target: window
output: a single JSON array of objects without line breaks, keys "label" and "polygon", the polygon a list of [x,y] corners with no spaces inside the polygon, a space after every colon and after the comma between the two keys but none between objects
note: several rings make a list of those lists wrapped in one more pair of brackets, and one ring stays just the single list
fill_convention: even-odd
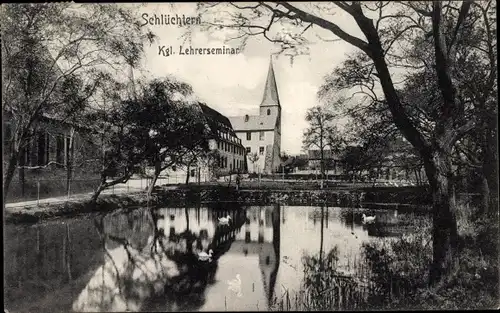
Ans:
[{"label": "window", "polygon": [[265,132],[264,131],[260,131],[259,136],[259,140],[262,141],[264,140],[264,136]]},{"label": "window", "polygon": [[50,137],[48,133],[46,133],[46,140],[45,145],[46,143],[45,152],[46,152],[45,159],[45,164],[48,164],[50,161],[50,155],[51,151],[50,146],[51,148],[50,141]]},{"label": "window", "polygon": [[62,135],[58,135],[56,141],[56,161],[58,166],[62,166],[64,162],[64,138]]},{"label": "window", "polygon": [[217,141],[217,149],[220,149],[220,143],[221,142]]},{"label": "window", "polygon": [[264,154],[264,147],[259,147],[259,154],[262,155]]},{"label": "window", "polygon": [[269,109],[267,109],[267,115],[270,115],[271,114],[271,110]]},{"label": "window", "polygon": [[190,172],[192,173],[190,173],[191,175],[189,176],[194,177],[195,177],[196,171],[196,169],[192,169]]},{"label": "window", "polygon": [[65,154],[66,158],[65,162],[69,161],[68,160],[69,155],[70,157],[70,137],[65,137]]},{"label": "window", "polygon": [[46,147],[46,133],[42,132],[40,133],[38,133],[38,160],[37,165],[42,166],[40,165],[45,165]]},{"label": "window", "polygon": [[28,141],[27,145],[26,146],[23,150],[24,150],[24,154],[22,158],[21,157],[22,162],[21,165],[30,165],[31,147],[31,141]]},{"label": "window", "polygon": [[251,153],[251,147],[246,147],[246,152],[247,154]]},{"label": "window", "polygon": [[251,139],[251,132],[247,132],[246,137],[246,138],[249,142]]},{"label": "window", "polygon": [[248,122],[249,118],[249,115],[245,115],[245,122]]}]

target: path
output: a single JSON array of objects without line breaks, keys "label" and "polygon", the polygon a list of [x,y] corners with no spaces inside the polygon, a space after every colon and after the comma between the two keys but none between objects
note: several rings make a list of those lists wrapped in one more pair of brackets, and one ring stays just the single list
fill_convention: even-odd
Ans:
[{"label": "path", "polygon": [[[89,191],[89,193],[74,194],[69,197],[66,196],[54,197],[37,200],[24,201],[9,203],[5,204],[5,208],[8,213],[11,213],[19,209],[30,207],[45,206],[43,205],[49,204],[71,202],[77,202],[81,200],[86,200],[90,198],[93,193]],[[119,184],[109,188],[105,190],[101,193],[102,195],[111,194],[134,194],[144,192],[145,184],[145,180],[137,179],[131,179],[128,183],[124,184]]]}]

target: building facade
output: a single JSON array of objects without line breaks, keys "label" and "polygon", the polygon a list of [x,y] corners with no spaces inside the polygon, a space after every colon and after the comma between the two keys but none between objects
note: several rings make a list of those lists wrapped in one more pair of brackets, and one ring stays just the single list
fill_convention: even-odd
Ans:
[{"label": "building facade", "polygon": [[248,166],[248,171],[252,173],[265,173],[270,174],[278,171],[280,163],[281,133],[281,106],[272,61],[271,59],[265,86],[262,101],[259,107],[259,115],[249,115],[228,117],[236,134],[239,138],[245,148],[245,152]]},{"label": "building facade", "polygon": [[[329,175],[341,175],[345,174],[344,171],[344,165],[342,161],[340,156],[334,153],[329,149],[323,151],[323,158],[325,169]],[[308,168],[312,170],[321,170],[321,150],[308,150]]]},{"label": "building facade", "polygon": [[[44,115],[31,127],[31,134],[21,149],[12,181],[9,190],[8,201],[24,200],[37,198],[37,181],[40,185],[40,189],[45,196],[60,196],[66,194],[66,180],[68,176],[68,163],[71,170],[70,174],[73,181],[72,187],[74,192],[91,192],[99,183],[102,154],[102,147],[97,143],[90,134],[90,130],[84,125],[80,125],[63,121],[55,117]],[[16,126],[10,112],[3,110],[3,164],[6,169],[13,149],[14,131]]]},{"label": "building facade", "polygon": [[180,166],[173,169],[166,169],[163,173],[167,175],[170,183],[180,183],[198,181],[213,181],[223,176],[227,176],[231,174],[246,173],[247,169],[245,154],[245,150],[241,140],[237,137],[228,118],[204,103],[200,102],[196,104],[203,114],[209,135],[209,148],[211,152],[209,157],[203,159],[197,160],[196,164],[192,164],[189,168]]}]

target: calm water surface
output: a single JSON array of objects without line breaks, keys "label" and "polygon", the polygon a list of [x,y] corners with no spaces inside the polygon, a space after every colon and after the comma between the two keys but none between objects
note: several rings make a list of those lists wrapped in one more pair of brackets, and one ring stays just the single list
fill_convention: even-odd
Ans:
[{"label": "calm water surface", "polygon": [[[304,277],[302,257],[329,251],[336,246],[339,254],[338,270],[348,275],[357,270],[354,266],[361,257],[361,243],[379,240],[388,240],[402,233],[398,223],[405,215],[394,210],[376,211],[378,225],[366,227],[361,222],[362,209],[279,205],[243,207],[237,204],[216,204],[198,208],[174,208],[140,209],[127,212],[119,211],[103,216],[88,216],[47,222],[31,226],[7,226],[5,230],[5,306],[10,312],[43,311],[169,311],[268,310],[272,299],[282,297],[285,291],[299,290]],[[209,261],[200,261],[197,254],[212,249],[213,253]],[[219,225],[218,217],[232,216],[229,226]]]}]

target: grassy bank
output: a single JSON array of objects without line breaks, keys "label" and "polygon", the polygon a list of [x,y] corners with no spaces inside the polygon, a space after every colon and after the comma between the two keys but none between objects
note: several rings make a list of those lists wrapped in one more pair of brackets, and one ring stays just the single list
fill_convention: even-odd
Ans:
[{"label": "grassy bank", "polygon": [[[186,204],[201,204],[209,202],[239,202],[248,205],[263,205],[277,203],[288,205],[321,205],[347,207],[365,207],[370,209],[387,208],[410,209],[408,210],[425,209],[424,200],[417,204],[407,203],[405,201],[418,198],[422,191],[414,188],[402,187],[398,190],[393,188],[389,190],[376,188],[369,191],[340,189],[308,190],[277,190],[269,188],[255,189],[247,189],[243,188],[238,191],[234,187],[198,185],[187,185],[180,185],[175,189],[157,188],[150,200],[149,206],[161,205],[166,206],[182,206]],[[5,212],[6,223],[33,223],[45,219],[61,216],[66,216],[70,217],[75,215],[93,212],[108,212],[120,208],[135,208],[147,205],[147,196],[143,193],[131,193],[114,195],[102,194],[95,205],[88,202],[89,198],[75,199],[64,202],[43,204],[20,208],[8,208]],[[367,205],[365,198],[386,202]]]},{"label": "grassy bank", "polygon": [[460,239],[458,254],[458,265],[455,271],[448,276],[439,284],[433,287],[428,287],[428,276],[429,266],[432,259],[432,249],[431,222],[429,218],[423,218],[415,221],[417,231],[393,240],[364,244],[362,248],[363,257],[354,275],[346,277],[336,271],[335,263],[338,259],[334,249],[320,258],[316,255],[308,256],[303,260],[305,269],[302,287],[298,292],[287,291],[281,299],[274,299],[274,310],[367,310],[385,310],[444,309],[448,310],[465,309],[491,309],[499,307],[498,240],[499,236],[498,215],[476,218],[474,208],[459,205],[457,215]]}]

